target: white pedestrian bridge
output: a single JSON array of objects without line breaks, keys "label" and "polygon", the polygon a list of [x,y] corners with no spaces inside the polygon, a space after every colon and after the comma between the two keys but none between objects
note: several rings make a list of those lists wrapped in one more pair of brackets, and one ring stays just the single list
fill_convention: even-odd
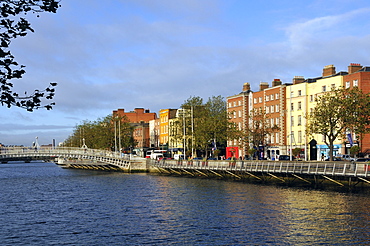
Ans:
[{"label": "white pedestrian bridge", "polygon": [[23,147],[2,147],[0,150],[0,163],[8,163],[12,161],[20,161],[29,162],[38,160],[39,161],[43,161],[54,162],[60,165],[65,165],[72,168],[79,168],[109,170],[115,169],[118,170],[129,171],[134,163],[145,163],[145,159],[141,158],[133,157],[129,155],[122,155],[117,152],[103,150],[84,148],[60,147],[43,147],[39,148]]}]

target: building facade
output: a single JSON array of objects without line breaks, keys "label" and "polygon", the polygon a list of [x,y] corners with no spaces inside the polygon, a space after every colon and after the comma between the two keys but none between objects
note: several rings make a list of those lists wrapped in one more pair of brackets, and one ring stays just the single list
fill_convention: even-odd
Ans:
[{"label": "building facade", "polygon": [[[257,109],[264,112],[270,121],[270,125],[276,125],[277,129],[272,133],[267,135],[261,146],[253,146],[258,149],[263,148],[263,158],[271,159],[275,159],[280,155],[290,155],[294,149],[298,148],[302,150],[299,157],[305,160],[316,160],[322,156],[329,157],[329,151],[323,135],[315,134],[309,136],[306,134],[307,116],[312,112],[316,105],[316,99],[321,95],[334,89],[342,87],[347,88],[357,86],[365,93],[370,93],[370,67],[364,67],[359,64],[351,63],[347,71],[336,72],[334,65],[329,65],[324,67],[320,77],[306,79],[301,76],[294,76],[292,83],[283,83],[278,79],[273,80],[271,88],[267,82],[261,82],[259,91],[255,92],[251,92],[249,83],[244,84],[243,88],[243,92],[233,96],[227,97],[227,110],[230,116],[230,121],[234,122],[240,130],[247,131],[248,126],[251,122],[250,113],[252,110]],[[334,144],[334,155],[339,154],[348,154],[352,144],[359,144],[363,153],[370,154],[370,133],[363,136],[357,136],[353,133],[349,133],[351,141],[348,139],[337,139]],[[246,154],[248,149],[252,147],[249,140],[238,139],[238,140],[228,140],[228,147],[238,147],[239,155],[242,156]]]},{"label": "building facade", "polygon": [[[365,94],[370,93],[370,67],[363,66],[357,63],[351,63],[348,67],[348,75],[345,75],[343,79],[343,88],[359,87]],[[349,153],[349,148],[355,144],[359,144],[361,151],[364,155],[370,155],[370,134],[365,134],[362,136],[357,136],[353,133],[349,132],[346,134],[352,136],[348,138],[344,141],[345,147],[345,154]]]},{"label": "building facade", "polygon": [[[236,125],[238,129],[245,132],[247,129],[249,122],[249,115],[252,102],[252,92],[250,88],[250,83],[244,83],[243,87],[242,92],[236,95],[227,97],[226,99],[227,107],[227,111],[231,122],[232,122]],[[248,151],[250,147],[248,139],[246,139],[246,135],[243,139],[228,140],[228,147],[234,147],[237,151],[237,156],[244,156],[248,155]]]},{"label": "building facade", "polygon": [[135,108],[134,111],[127,112],[123,109],[113,110],[113,117],[116,116],[121,117],[125,120],[128,120],[129,124],[134,128],[132,136],[137,146],[132,146],[137,155],[144,156],[147,149],[150,148],[150,135],[149,122],[157,119],[157,113],[151,113],[149,109],[139,108]]},{"label": "building facade", "polygon": [[170,130],[170,119],[172,119],[176,117],[176,115],[177,109],[161,109],[159,113],[159,117],[160,121],[159,125],[160,129],[159,141],[160,149],[168,149],[169,147],[170,134],[169,128]]}]

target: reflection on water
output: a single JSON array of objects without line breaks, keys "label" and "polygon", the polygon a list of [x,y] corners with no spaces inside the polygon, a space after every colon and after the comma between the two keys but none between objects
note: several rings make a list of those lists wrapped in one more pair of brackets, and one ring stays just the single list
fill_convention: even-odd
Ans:
[{"label": "reflection on water", "polygon": [[342,193],[327,191],[307,190],[202,179],[170,177],[153,175],[113,173],[62,169],[54,164],[44,163],[33,164],[0,165],[0,183],[2,187],[0,206],[1,225],[0,240],[6,245],[54,244],[73,245],[169,245],[173,244],[190,245],[312,245],[322,244],[331,245],[369,244],[369,197],[365,194]]}]

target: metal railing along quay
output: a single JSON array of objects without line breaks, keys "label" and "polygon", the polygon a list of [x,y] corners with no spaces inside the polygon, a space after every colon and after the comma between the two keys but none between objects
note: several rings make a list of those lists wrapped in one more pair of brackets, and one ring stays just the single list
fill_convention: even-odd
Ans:
[{"label": "metal railing along quay", "polygon": [[314,162],[294,161],[221,161],[181,160],[162,160],[158,161],[152,160],[151,165],[164,172],[177,175],[197,175],[225,177],[230,176],[238,179],[242,179],[246,177],[252,177],[259,180],[266,180],[266,177],[277,179],[282,182],[286,182],[290,179],[297,179],[309,183],[313,183],[318,182],[318,178],[323,178],[339,185],[343,186],[347,184],[353,185],[360,181],[370,184],[370,164],[366,163],[356,163],[337,161]]}]

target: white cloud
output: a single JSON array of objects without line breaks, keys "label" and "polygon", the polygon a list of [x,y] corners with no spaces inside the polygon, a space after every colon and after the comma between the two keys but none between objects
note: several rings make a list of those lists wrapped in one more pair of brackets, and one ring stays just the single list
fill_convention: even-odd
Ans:
[{"label": "white cloud", "polygon": [[[314,48],[318,48],[315,44],[320,44],[334,41],[341,38],[351,36],[351,32],[352,30],[347,27],[352,25],[351,24],[352,19],[358,18],[362,16],[367,16],[370,11],[370,8],[364,8],[347,12],[343,14],[334,15],[328,16],[318,17],[308,20],[301,22],[295,23],[291,25],[286,28],[286,33],[288,38],[288,42],[287,46],[289,46],[291,51],[294,52],[303,53],[304,51],[311,52],[310,46],[314,45]],[[356,29],[359,27],[353,27]]]}]

